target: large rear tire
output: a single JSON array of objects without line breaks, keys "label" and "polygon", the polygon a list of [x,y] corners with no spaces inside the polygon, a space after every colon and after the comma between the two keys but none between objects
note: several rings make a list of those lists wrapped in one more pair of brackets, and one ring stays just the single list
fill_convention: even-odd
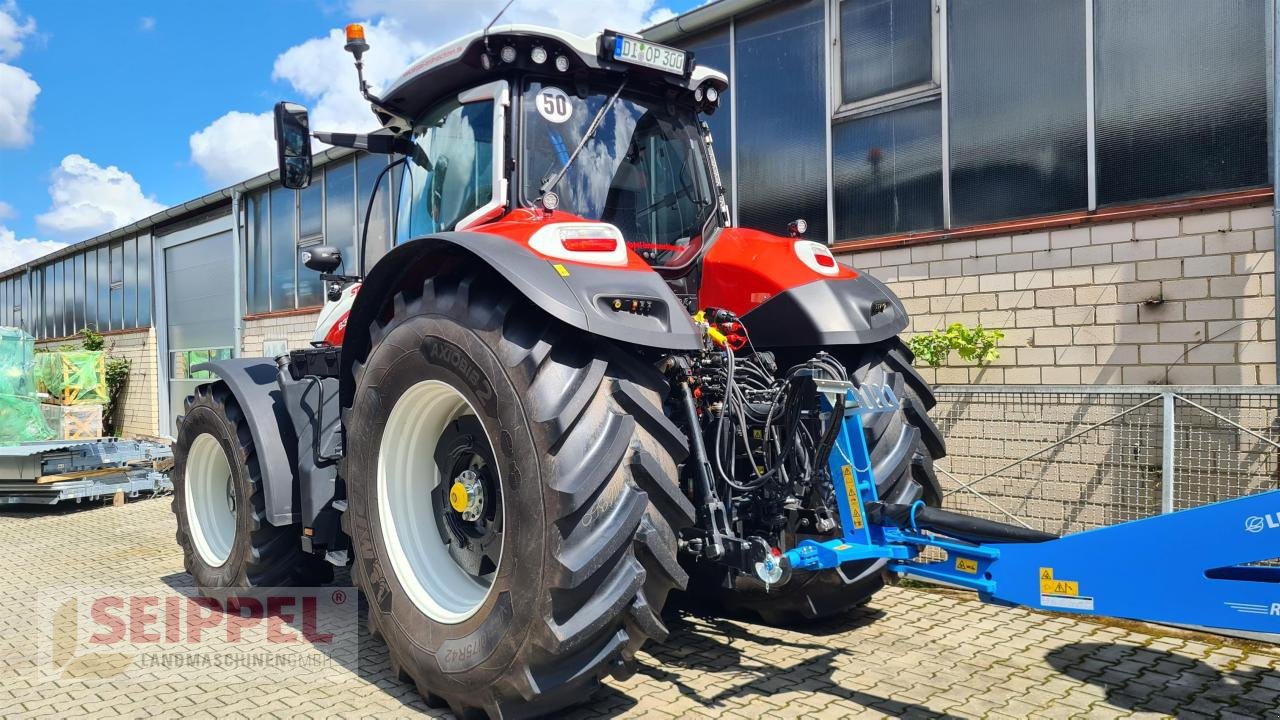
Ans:
[{"label": "large rear tire", "polygon": [[[927,383],[912,366],[913,355],[897,338],[864,348],[824,348],[844,362],[854,383],[872,382],[890,385],[901,400],[904,408],[896,413],[872,415],[866,434],[880,497],[896,503],[909,503],[921,498],[934,507],[941,504],[941,493],[932,463],[946,454],[942,435],[926,413],[937,403]],[[829,571],[796,573],[786,585],[767,589],[753,577],[738,575],[732,589],[712,588],[708,594],[724,612],[754,616],[772,625],[791,625],[834,616],[866,603],[884,584],[882,573],[885,561],[850,563]],[[784,551],[804,539],[826,540],[839,535],[838,527],[828,534],[789,536]],[[802,358],[800,353],[789,359],[800,362],[817,352],[816,348]]]},{"label": "large rear tire", "polygon": [[315,586],[332,581],[333,569],[326,561],[302,551],[298,526],[275,527],[266,518],[262,479],[253,440],[241,408],[224,382],[218,381],[200,386],[186,399],[185,410],[173,448],[175,461],[173,474],[174,490],[172,507],[177,519],[177,540],[183,551],[185,567],[201,590],[247,589],[256,587]]},{"label": "large rear tire", "polygon": [[[677,465],[687,453],[686,440],[661,412],[666,383],[654,368],[612,343],[552,321],[495,276],[469,274],[428,277],[421,288],[400,293],[372,331],[372,350],[354,365],[356,388],[346,419],[348,453],[343,463],[350,509],[343,516],[355,550],[354,578],[369,600],[369,630],[385,640],[396,673],[414,682],[430,704],[449,706],[456,714],[506,717],[541,714],[584,700],[602,675],[627,673],[635,652],[647,639],[667,636],[659,615],[669,590],[684,587],[687,577],[676,559],[676,534],[693,521],[693,508],[677,488]],[[465,425],[469,444],[460,452],[442,451]],[[475,542],[483,560],[465,557],[458,550]]]}]

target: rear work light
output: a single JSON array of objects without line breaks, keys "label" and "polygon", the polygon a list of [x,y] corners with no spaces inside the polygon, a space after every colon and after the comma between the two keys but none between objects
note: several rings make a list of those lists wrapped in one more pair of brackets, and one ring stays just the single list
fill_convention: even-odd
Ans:
[{"label": "rear work light", "polygon": [[817,242],[806,240],[796,240],[793,247],[796,255],[806,267],[822,275],[829,276],[837,276],[840,271],[837,263],[829,248],[825,245]]},{"label": "rear work light", "polygon": [[546,225],[533,234],[529,241],[532,249],[548,257],[598,265],[623,266],[627,265],[627,250],[621,233],[615,226],[605,223],[578,223],[566,222]]}]

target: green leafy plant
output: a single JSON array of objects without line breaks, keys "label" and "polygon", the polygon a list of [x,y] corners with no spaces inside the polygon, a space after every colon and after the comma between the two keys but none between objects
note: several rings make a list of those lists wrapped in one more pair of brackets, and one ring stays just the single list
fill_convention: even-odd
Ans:
[{"label": "green leafy plant", "polygon": [[[106,357],[105,362],[105,379],[107,390],[107,400],[103,407],[103,431],[105,435],[113,436],[118,434],[117,415],[131,371],[131,360],[123,357]],[[80,331],[82,348],[89,351],[103,351],[107,349],[104,336],[87,326]]]},{"label": "green leafy plant", "polygon": [[939,367],[945,364],[948,356],[952,349],[950,341],[946,333],[936,330],[930,333],[913,336],[909,341],[909,347],[917,359],[932,367]]},{"label": "green leafy plant", "polygon": [[1005,337],[1000,329],[987,330],[980,325],[971,328],[959,323],[953,323],[944,330],[935,330],[930,333],[913,336],[907,343],[917,359],[932,367],[940,367],[946,364],[950,354],[953,350],[963,359],[981,365],[989,364],[999,357],[998,343]]}]

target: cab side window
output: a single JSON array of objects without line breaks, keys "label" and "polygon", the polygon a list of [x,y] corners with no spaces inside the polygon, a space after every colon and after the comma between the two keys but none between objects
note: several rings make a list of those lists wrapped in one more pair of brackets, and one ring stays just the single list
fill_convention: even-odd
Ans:
[{"label": "cab side window", "polygon": [[397,228],[397,243],[432,233],[453,230],[459,222],[493,199],[493,142],[494,102],[489,100],[464,104],[451,100],[428,113],[413,128],[413,138],[425,155],[425,161],[409,158],[402,176]]}]

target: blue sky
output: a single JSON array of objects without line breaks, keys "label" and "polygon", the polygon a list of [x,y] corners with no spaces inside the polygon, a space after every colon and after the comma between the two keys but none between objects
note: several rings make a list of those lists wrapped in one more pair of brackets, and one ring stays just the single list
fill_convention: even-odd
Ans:
[{"label": "blue sky", "polygon": [[[275,0],[249,3],[33,0],[0,0],[0,270],[49,251],[62,243],[78,241],[269,168],[272,160],[269,112],[275,100],[289,98],[312,106],[314,125],[328,129],[365,129],[371,116],[356,96],[350,57],[341,51],[340,27],[351,21],[368,21],[372,50],[366,60],[371,79],[380,84],[427,50],[484,24],[502,0]],[[559,0],[517,0],[503,20],[552,24],[583,33],[609,26],[634,30],[699,4],[701,0]]]}]

